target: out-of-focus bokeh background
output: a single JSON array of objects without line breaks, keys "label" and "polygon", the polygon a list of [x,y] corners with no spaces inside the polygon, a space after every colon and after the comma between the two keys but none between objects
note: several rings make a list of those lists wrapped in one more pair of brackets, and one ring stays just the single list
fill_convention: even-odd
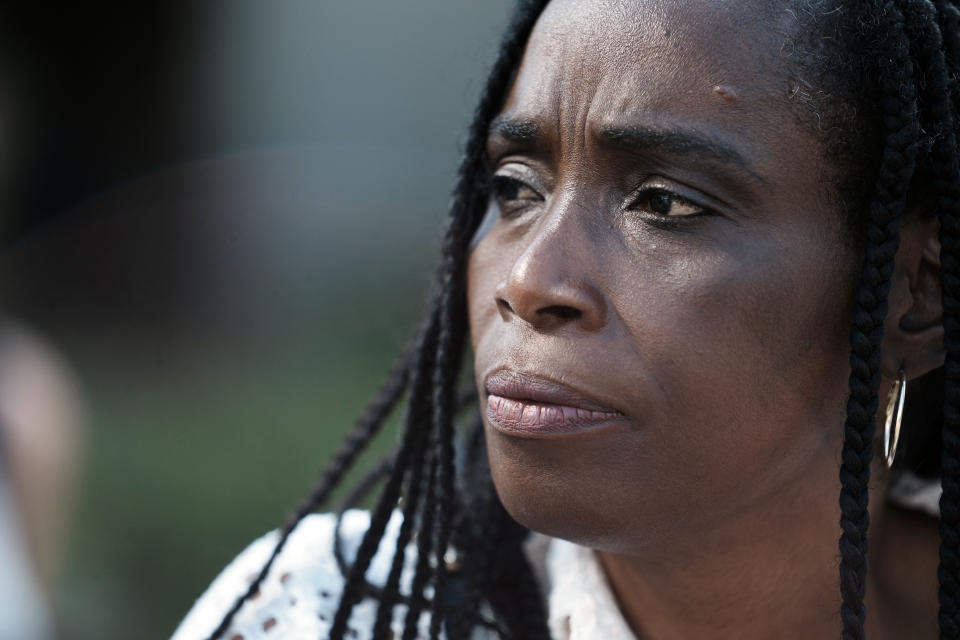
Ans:
[{"label": "out-of-focus bokeh background", "polygon": [[476,2],[355,0],[169,0],[155,3],[65,3],[0,9],[0,341],[26,345],[23,365],[0,348],[0,425],[4,419],[4,364],[10,380],[22,381],[32,361],[43,372],[33,407],[57,407],[68,415],[48,458],[22,475],[43,478],[42,463],[64,469],[55,517],[24,525],[31,550],[40,535],[53,550],[33,559],[61,639],[166,638],[207,583],[246,543],[277,525],[308,490],[333,448],[379,383],[410,331],[425,297],[466,125],[509,14],[510,0]]}]

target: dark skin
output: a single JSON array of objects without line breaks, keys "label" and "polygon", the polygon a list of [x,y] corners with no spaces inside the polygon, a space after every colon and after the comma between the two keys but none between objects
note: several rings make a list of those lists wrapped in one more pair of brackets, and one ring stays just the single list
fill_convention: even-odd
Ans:
[{"label": "dark skin", "polygon": [[[485,404],[487,374],[502,369],[552,380],[622,415],[599,428],[549,438],[510,433],[484,417],[494,484],[508,512],[529,528],[596,549],[624,615],[639,638],[809,638],[838,636],[839,457],[847,392],[850,301],[859,266],[832,184],[837,174],[819,139],[791,106],[778,52],[794,18],[780,3],[631,0],[554,0],[532,34],[515,83],[487,142],[490,161],[497,179],[485,232],[471,254],[468,278],[469,312],[477,382]],[[868,635],[872,638],[936,637],[936,521],[884,507],[885,475],[877,463],[873,483]],[[883,395],[902,366],[911,379],[942,364],[936,226],[914,215],[905,227],[892,285],[883,364]]]}]

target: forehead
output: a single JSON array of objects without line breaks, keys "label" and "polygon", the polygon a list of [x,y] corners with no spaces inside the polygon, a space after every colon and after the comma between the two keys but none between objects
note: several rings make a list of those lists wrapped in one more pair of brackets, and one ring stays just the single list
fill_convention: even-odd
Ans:
[{"label": "forehead", "polygon": [[797,25],[795,14],[780,0],[553,0],[546,8],[531,37],[504,112],[535,121],[543,127],[599,126],[640,119],[649,124],[684,125],[730,136],[783,136],[785,126],[801,134],[790,103],[789,44]]}]

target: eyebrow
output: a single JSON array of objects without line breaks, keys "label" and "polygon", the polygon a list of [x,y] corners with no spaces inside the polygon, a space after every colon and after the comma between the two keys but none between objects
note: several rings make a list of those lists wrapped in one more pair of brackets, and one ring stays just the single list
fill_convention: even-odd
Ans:
[{"label": "eyebrow", "polygon": [[[597,137],[606,145],[634,150],[657,150],[683,156],[704,158],[715,163],[733,166],[759,182],[766,183],[766,179],[759,175],[743,155],[732,146],[695,130],[671,128],[667,129],[641,126],[604,125],[597,130]],[[530,143],[540,136],[541,127],[533,120],[513,118],[508,116],[499,116],[493,120],[489,128],[489,134],[501,137],[510,142],[520,144]]]},{"label": "eyebrow", "polygon": [[767,181],[758,174],[744,156],[733,147],[694,130],[686,129],[660,129],[649,127],[607,125],[599,128],[599,138],[612,146],[644,149],[655,149],[679,155],[703,157],[715,162],[733,165],[762,183]]},{"label": "eyebrow", "polygon": [[507,116],[498,116],[491,123],[488,131],[488,135],[496,135],[514,143],[526,143],[538,137],[540,133],[540,126],[532,120],[514,118]]}]

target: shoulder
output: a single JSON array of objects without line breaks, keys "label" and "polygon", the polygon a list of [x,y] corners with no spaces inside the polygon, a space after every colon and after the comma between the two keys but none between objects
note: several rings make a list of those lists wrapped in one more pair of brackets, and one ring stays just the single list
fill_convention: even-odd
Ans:
[{"label": "shoulder", "polygon": [[[256,596],[241,609],[225,638],[234,639],[326,637],[337,608],[344,581],[333,552],[336,515],[318,514],[306,517],[293,532]],[[253,542],[227,566],[198,600],[173,635],[172,640],[204,640],[219,624],[224,614],[246,590],[271,554],[278,540],[278,532],[274,531]],[[366,576],[373,583],[383,583],[389,570],[393,547],[402,519],[400,512],[394,512],[379,549]],[[345,557],[349,560],[353,558],[370,523],[369,513],[363,511],[348,511],[344,516],[340,531]],[[349,637],[361,640],[369,635],[376,612],[376,603],[368,600],[357,606],[351,619],[353,630]]]}]

